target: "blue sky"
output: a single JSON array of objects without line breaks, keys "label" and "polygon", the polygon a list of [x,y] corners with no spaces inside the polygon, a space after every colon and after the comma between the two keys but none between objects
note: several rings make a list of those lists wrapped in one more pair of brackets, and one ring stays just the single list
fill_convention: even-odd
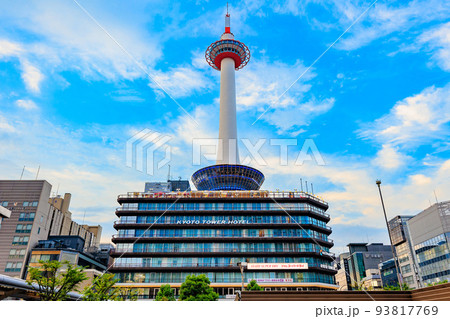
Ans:
[{"label": "blue sky", "polygon": [[[314,191],[330,203],[331,224],[338,254],[349,241],[388,242],[375,181],[382,180],[389,216],[418,213],[435,201],[434,190],[439,200],[448,200],[450,193],[450,3],[443,1],[377,1],[312,68],[281,97],[277,99],[370,5],[373,1],[254,1],[230,2],[231,27],[235,37],[250,47],[251,59],[245,68],[236,72],[239,137],[250,140],[254,145],[259,138],[268,140],[261,149],[266,165],[250,162],[267,176],[263,189],[300,189],[299,178],[314,183]],[[76,220],[94,223],[104,226],[103,240],[108,241],[113,232],[117,194],[143,190],[144,182],[166,180],[168,167],[164,165],[151,176],[126,165],[126,140],[145,128],[170,136],[172,177],[189,178],[199,167],[214,163],[203,159],[201,165],[192,165],[192,139],[217,137],[220,73],[209,67],[204,59],[204,49],[222,35],[226,3],[217,1],[80,1],[80,5],[134,58],[128,55],[73,1],[0,1],[0,179],[18,179],[25,164],[24,178],[34,179],[40,164],[40,178],[47,179],[59,193],[72,192],[71,209]],[[313,159],[296,166],[295,161],[305,139],[313,139],[326,165],[319,165]],[[278,147],[269,144],[269,139],[297,139],[298,145],[289,147],[288,165],[280,165]],[[183,110],[149,78],[148,74],[182,106]],[[241,142],[241,157],[248,155]],[[270,106],[268,111],[253,125],[254,121]],[[163,150],[156,157],[164,158]]]}]

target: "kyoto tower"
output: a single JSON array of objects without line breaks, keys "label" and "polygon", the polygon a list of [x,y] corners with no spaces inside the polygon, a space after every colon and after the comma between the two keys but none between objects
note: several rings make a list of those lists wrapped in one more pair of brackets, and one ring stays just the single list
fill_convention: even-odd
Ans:
[{"label": "kyoto tower", "polygon": [[220,89],[220,108],[219,141],[216,165],[206,167],[201,169],[194,173],[191,179],[198,190],[258,190],[264,181],[264,176],[259,170],[243,165],[239,165],[239,158],[236,117],[236,96],[235,71],[243,68],[248,62],[250,58],[250,52],[246,45],[234,39],[234,35],[230,30],[230,16],[227,11],[225,18],[225,32],[222,34],[221,39],[211,44],[207,49],[205,53],[206,60],[211,67],[221,72]]}]

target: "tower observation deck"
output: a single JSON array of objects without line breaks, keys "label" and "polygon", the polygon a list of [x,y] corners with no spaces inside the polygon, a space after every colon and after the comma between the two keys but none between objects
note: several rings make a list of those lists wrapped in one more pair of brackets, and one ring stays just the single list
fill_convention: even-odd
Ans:
[{"label": "tower observation deck", "polygon": [[230,29],[230,15],[227,13],[225,17],[225,32],[222,34],[221,39],[211,44],[207,49],[205,53],[206,60],[211,67],[221,72],[220,93],[220,111],[219,140],[216,165],[209,166],[201,169],[194,173],[191,179],[198,190],[258,190],[264,181],[264,175],[258,170],[244,165],[240,165],[238,146],[236,116],[236,94],[235,71],[241,69],[249,62],[250,56],[250,52],[247,46],[241,42],[234,39],[234,36]]}]

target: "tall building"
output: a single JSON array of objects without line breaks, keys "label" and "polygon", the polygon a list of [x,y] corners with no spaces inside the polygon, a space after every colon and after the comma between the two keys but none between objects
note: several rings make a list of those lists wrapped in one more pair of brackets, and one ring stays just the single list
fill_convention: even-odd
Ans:
[{"label": "tall building", "polygon": [[351,280],[349,272],[349,268],[348,264],[349,260],[348,257],[351,255],[347,252],[345,253],[341,253],[338,258],[337,263],[337,274],[335,275],[336,283],[339,288],[337,289],[342,290],[349,290],[351,286]]},{"label": "tall building", "polygon": [[433,283],[445,280],[450,280],[450,246],[449,242],[450,232],[450,201],[445,201],[434,204],[428,208],[414,216],[396,216],[389,221],[389,225],[392,241],[395,248],[399,263],[402,281],[412,288],[421,288]]},{"label": "tall building", "polygon": [[410,219],[407,222],[409,230],[409,236],[418,265],[418,271],[424,285],[430,284],[441,281],[446,280],[450,281],[450,201],[436,203]]},{"label": "tall building", "polygon": [[[94,244],[97,240],[87,225],[81,226],[71,220],[71,215],[68,211],[69,201],[56,197],[50,198],[51,186],[47,181],[41,180],[0,180],[0,204],[12,212],[10,218],[3,220],[0,229],[0,274],[23,278],[25,272],[26,260],[32,248],[36,246],[39,240],[46,240],[49,235],[67,235],[76,233]],[[93,230],[98,230],[96,225]]]},{"label": "tall building", "polygon": [[81,225],[72,220],[72,214],[69,210],[71,195],[70,193],[65,193],[64,197],[58,196],[52,197],[49,199],[50,209],[49,220],[50,218],[49,235],[56,235],[79,236],[84,239],[85,244],[84,248],[86,249],[93,246],[98,247],[100,242],[102,227],[99,225],[92,226],[88,225]]},{"label": "tall building", "polygon": [[[396,216],[388,222],[392,244],[394,247],[397,257],[399,270],[402,281],[412,288],[417,288],[421,287],[421,280],[418,271],[416,256],[414,252],[411,240],[409,240],[410,236],[408,222],[413,216]],[[397,270],[395,272],[397,275]]]},{"label": "tall building", "polygon": [[241,270],[242,266],[244,285],[253,279],[267,290],[302,290],[335,289],[334,276],[336,272],[332,266],[333,256],[328,250],[334,245],[329,236],[332,230],[327,224],[331,218],[326,212],[328,204],[317,197],[303,192],[275,192],[259,190],[265,178],[259,170],[240,164],[237,146],[235,80],[235,71],[246,65],[250,57],[248,47],[236,40],[230,30],[230,17],[227,13],[225,20],[225,31],[220,40],[209,46],[206,52],[207,61],[213,68],[221,71],[219,147],[217,164],[200,169],[194,173],[191,179],[197,190],[189,191],[130,193],[118,197],[119,207],[115,214],[121,219],[113,225],[118,231],[112,240],[116,245],[114,266],[110,269],[119,280],[119,286],[139,287],[143,298],[154,298],[161,284],[168,283],[178,292],[187,275],[196,274],[206,274],[211,282],[211,286],[222,296],[234,294],[242,285]]},{"label": "tall building", "polygon": [[1,227],[1,226],[3,219],[10,218],[11,214],[11,211],[10,211],[2,206],[2,204],[4,203],[0,202],[0,229]]},{"label": "tall building", "polygon": [[[373,275],[373,271],[379,272],[378,265],[387,260],[393,258],[391,248],[389,245],[384,245],[380,243],[374,243],[370,244],[364,243],[351,243],[347,245],[349,249],[348,256],[343,256],[347,261],[348,269],[347,273],[350,278],[350,285],[348,285],[348,276],[346,280],[348,290],[352,290],[352,287],[359,285],[363,285],[365,280],[367,279],[368,274]],[[342,279],[340,279],[341,283]]]}]

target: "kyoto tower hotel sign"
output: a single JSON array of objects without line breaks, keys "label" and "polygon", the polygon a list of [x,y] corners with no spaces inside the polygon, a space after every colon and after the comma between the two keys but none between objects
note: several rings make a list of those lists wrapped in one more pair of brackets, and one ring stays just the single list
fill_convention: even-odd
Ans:
[{"label": "kyoto tower hotel sign", "polygon": [[244,67],[248,62],[250,58],[250,52],[246,45],[234,39],[234,35],[230,32],[230,15],[227,13],[225,17],[225,30],[220,40],[213,43],[208,47],[205,53],[206,59],[210,66],[221,72],[220,93],[220,116],[218,152],[216,165],[203,168],[194,173],[192,177],[192,181],[198,190],[258,190],[264,181],[264,175],[259,171],[253,168],[239,164],[239,154],[237,142],[236,101],[235,71]]}]

